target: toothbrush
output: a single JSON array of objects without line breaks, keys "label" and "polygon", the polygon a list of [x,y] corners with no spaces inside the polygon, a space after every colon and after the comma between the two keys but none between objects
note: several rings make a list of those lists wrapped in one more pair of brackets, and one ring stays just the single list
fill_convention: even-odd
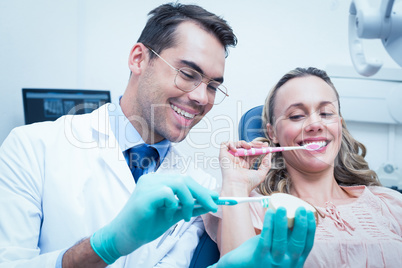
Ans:
[{"label": "toothbrush", "polygon": [[222,197],[216,200],[214,200],[217,205],[226,205],[231,206],[243,203],[250,202],[260,202],[264,207],[268,207],[270,196],[263,196],[261,197]]},{"label": "toothbrush", "polygon": [[231,150],[229,150],[230,153],[235,156],[253,156],[271,153],[276,152],[286,151],[293,150],[305,150],[314,151],[319,149],[325,146],[324,144],[312,143],[306,145],[300,146],[279,147],[265,147],[257,148],[245,149],[239,148],[235,153]]},{"label": "toothbrush", "polygon": [[[214,200],[217,205],[226,205],[231,206],[236,205],[241,203],[252,202],[260,202],[264,208],[273,209],[271,210],[275,211],[280,207],[284,207],[286,210],[286,215],[288,219],[288,227],[292,228],[294,224],[294,220],[296,211],[299,207],[304,207],[308,211],[312,211],[314,215],[317,219],[317,211],[315,207],[309,203],[299,198],[289,194],[283,193],[275,193],[269,196],[253,197],[222,197]],[[201,205],[195,200],[194,208],[201,208]]]},{"label": "toothbrush", "polygon": [[[252,197],[225,197],[214,200],[217,205],[227,205],[231,206],[247,202],[260,202],[264,208],[273,209],[271,210],[275,211],[280,207],[284,207],[286,210],[286,215],[288,219],[288,227],[293,228],[296,211],[299,207],[304,207],[308,211],[312,211],[314,215],[317,219],[317,211],[314,206],[299,198],[289,194],[283,193],[275,193],[270,196]],[[195,207],[199,207],[198,203]]]},{"label": "toothbrush", "polygon": [[[259,197],[221,197],[213,201],[218,205],[224,205],[231,206],[243,203],[252,202],[260,202],[266,209],[269,205],[269,202],[270,196],[263,196]],[[196,200],[195,203],[194,208],[198,208],[202,207]]]}]

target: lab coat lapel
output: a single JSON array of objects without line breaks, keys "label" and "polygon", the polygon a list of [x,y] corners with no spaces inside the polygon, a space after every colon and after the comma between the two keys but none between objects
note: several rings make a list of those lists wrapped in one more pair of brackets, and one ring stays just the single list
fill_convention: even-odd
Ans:
[{"label": "lab coat lapel", "polygon": [[110,124],[108,110],[109,105],[107,104],[101,107],[97,110],[92,113],[91,124],[92,131],[95,139],[97,140],[99,149],[99,161],[103,162],[105,170],[111,172],[122,184],[130,193],[134,190],[135,184],[131,173],[123,154],[115,137],[110,127]]}]

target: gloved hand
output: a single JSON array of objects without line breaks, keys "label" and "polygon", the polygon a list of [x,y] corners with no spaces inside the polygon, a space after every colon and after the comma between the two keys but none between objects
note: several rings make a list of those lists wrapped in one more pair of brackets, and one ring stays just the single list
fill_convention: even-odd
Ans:
[{"label": "gloved hand", "polygon": [[[111,264],[119,258],[132,252],[141,246],[161,236],[166,230],[179,221],[183,219],[189,221],[191,217],[200,215],[210,211],[217,212],[217,206],[213,200],[219,197],[218,193],[209,190],[196,183],[190,176],[158,174],[153,173],[141,176],[134,191],[126,204],[114,220],[104,227],[94,233],[90,240],[92,248],[107,264]],[[194,203],[195,198],[202,207],[193,209]]]},{"label": "gloved hand", "polygon": [[305,208],[301,207],[297,209],[295,217],[295,223],[292,230],[288,230],[287,223],[286,211],[283,207],[279,207],[275,214],[271,209],[266,212],[264,222],[262,233],[248,240],[238,247],[225,255],[220,259],[218,263],[209,267],[220,268],[257,267],[303,267],[305,261],[313,246],[316,226],[314,214],[310,211],[306,212]]}]

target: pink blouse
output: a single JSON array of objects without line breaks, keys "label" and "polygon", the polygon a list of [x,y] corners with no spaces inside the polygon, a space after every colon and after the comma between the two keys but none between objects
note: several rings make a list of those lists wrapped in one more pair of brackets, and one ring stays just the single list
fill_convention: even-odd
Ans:
[{"label": "pink blouse", "polygon": [[[359,197],[352,203],[336,206],[328,201],[325,207],[316,207],[325,218],[319,217],[315,237],[314,245],[307,259],[304,267],[323,267],[327,268],[356,267],[402,267],[402,194],[394,190],[383,187],[352,186],[354,187],[341,187],[353,195]],[[264,208],[258,204],[251,204],[251,211],[254,228],[262,229],[262,221],[265,214]],[[211,221],[212,217],[208,216],[205,222],[207,232],[213,237],[215,233],[214,220]]]}]

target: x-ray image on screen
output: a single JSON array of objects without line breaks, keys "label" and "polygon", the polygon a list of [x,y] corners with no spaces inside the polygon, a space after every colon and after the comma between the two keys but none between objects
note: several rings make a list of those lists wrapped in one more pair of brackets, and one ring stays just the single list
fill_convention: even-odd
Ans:
[{"label": "x-ray image on screen", "polygon": [[53,121],[62,116],[68,114],[82,114],[89,113],[106,103],[110,102],[110,91],[102,90],[78,90],[56,89],[30,89],[22,88],[24,106],[25,124],[27,124],[44,121]]}]

